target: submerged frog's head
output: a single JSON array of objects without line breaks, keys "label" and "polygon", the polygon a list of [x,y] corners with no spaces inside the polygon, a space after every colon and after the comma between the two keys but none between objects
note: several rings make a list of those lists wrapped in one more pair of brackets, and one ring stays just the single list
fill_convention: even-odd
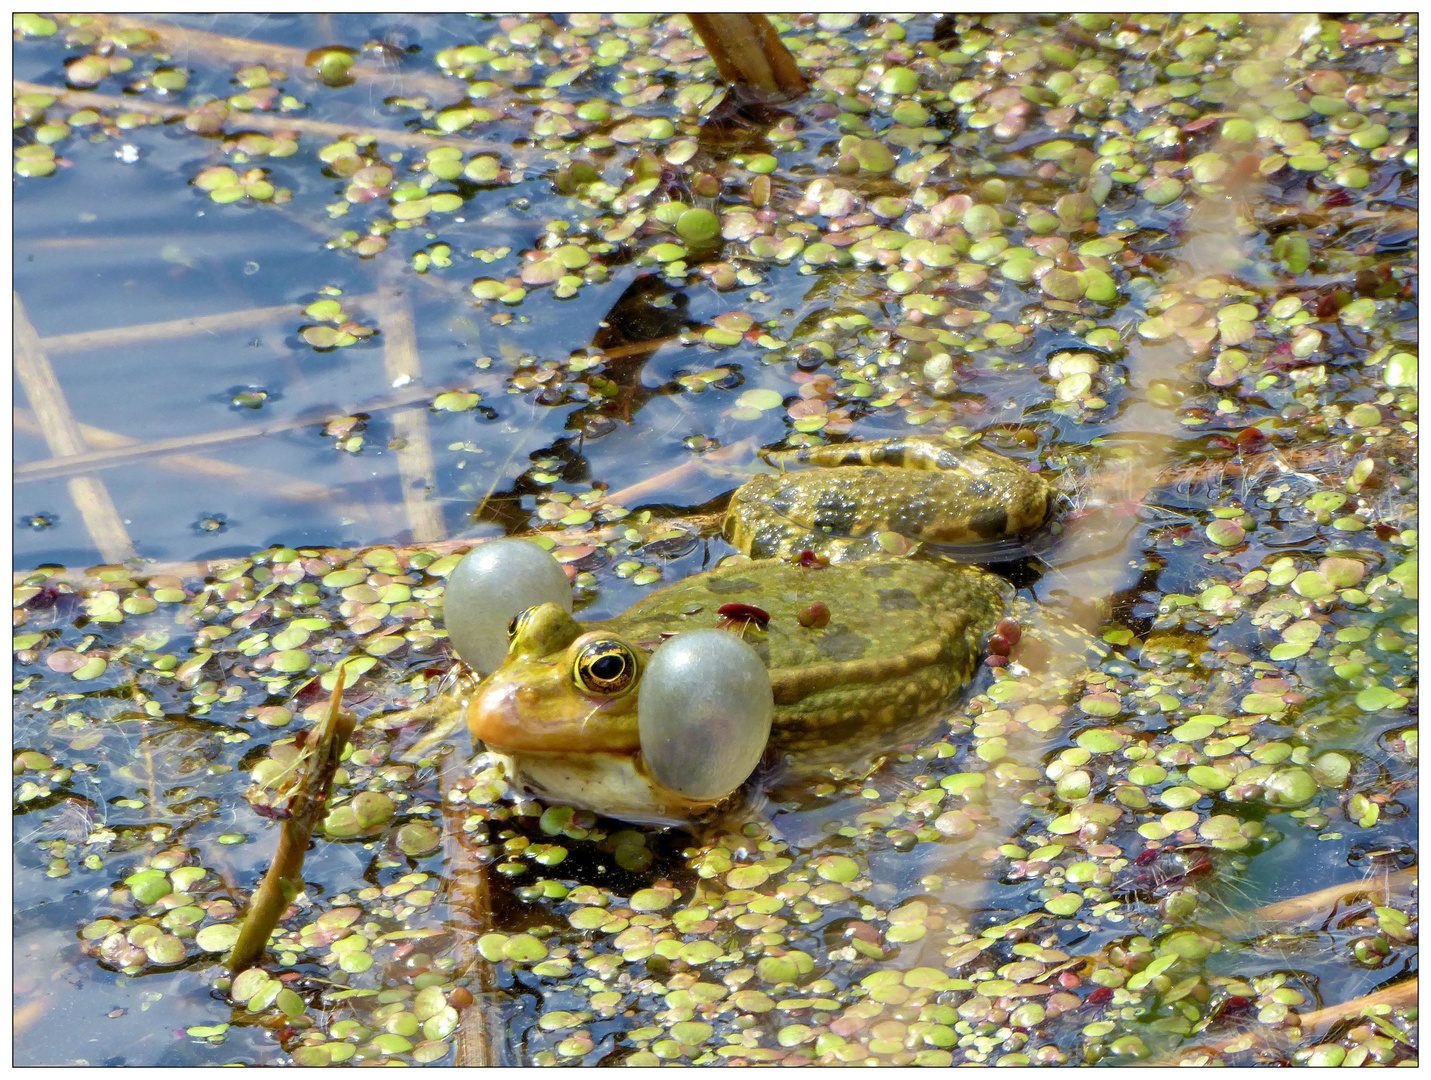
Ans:
[{"label": "submerged frog's head", "polygon": [[472,737],[509,760],[525,786],[541,795],[630,820],[665,822],[687,820],[724,799],[742,784],[760,758],[769,734],[774,705],[769,674],[753,650],[734,634],[719,630],[689,630],[662,642],[634,642],[621,633],[621,620],[581,624],[568,612],[569,603],[547,601],[516,609],[508,624],[506,654],[501,658],[493,627],[499,610],[492,600],[522,593],[504,561],[490,573],[460,565],[451,578],[445,600],[446,619],[455,647],[484,677],[468,704],[467,718]]}]

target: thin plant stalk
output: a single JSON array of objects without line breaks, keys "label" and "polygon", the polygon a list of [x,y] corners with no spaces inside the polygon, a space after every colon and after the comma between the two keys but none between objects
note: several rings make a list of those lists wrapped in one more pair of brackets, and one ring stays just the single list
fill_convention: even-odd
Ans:
[{"label": "thin plant stalk", "polygon": [[443,392],[443,388],[411,385],[374,401],[358,403],[347,409],[316,415],[299,416],[264,424],[249,425],[201,434],[160,439],[109,450],[78,452],[17,466],[12,474],[15,483],[47,479],[127,465],[146,458],[226,444],[327,423],[359,413],[371,414],[428,400]]},{"label": "thin plant stalk", "polygon": [[257,963],[265,952],[269,938],[291,902],[303,889],[302,873],[305,854],[314,829],[326,811],[328,795],[344,749],[356,723],[356,717],[341,706],[346,670],[341,664],[324,721],[312,735],[313,741],[306,768],[289,803],[289,817],[283,821],[274,860],[250,903],[237,940],[225,961],[229,972],[236,974]]},{"label": "thin plant stalk", "polygon": [[750,88],[767,95],[800,96],[809,85],[766,15],[711,12],[687,15],[702,44],[706,47],[722,78],[729,83]]},{"label": "thin plant stalk", "polygon": [[[120,347],[246,329],[256,326],[274,324],[303,317],[304,305],[296,304],[249,309],[212,315],[141,324],[118,328],[75,332],[43,338],[41,342],[49,355]],[[371,295],[343,297],[345,306],[361,309],[372,304],[376,297]]]},{"label": "thin plant stalk", "polygon": [[[193,29],[166,22],[134,16],[107,13],[86,15],[101,27],[114,30],[146,30],[160,37],[164,50],[180,55],[203,55],[227,65],[238,63],[255,63],[286,68],[293,75],[307,68],[308,49]],[[443,76],[418,72],[396,72],[358,62],[347,69],[347,76],[358,82],[380,82],[401,84],[405,93],[421,92],[444,95],[454,100],[461,97],[460,84]]]},{"label": "thin plant stalk", "polygon": [[456,1037],[455,1064],[459,1066],[489,1067],[498,1065],[502,1034],[493,1010],[486,1007],[498,983],[491,964],[475,949],[477,939],[492,928],[490,888],[486,867],[464,842],[465,803],[449,801],[449,795],[466,771],[460,754],[449,754],[443,759],[440,771],[443,817],[444,876],[447,883],[447,903],[457,930],[457,973],[468,975],[473,1001],[461,1010]]},{"label": "thin plant stalk", "polygon": [[[155,459],[155,464],[166,469],[195,475],[269,495],[301,502],[337,502],[342,496],[342,489],[291,477],[275,471],[242,466],[199,455],[172,455]],[[138,440],[101,428],[81,423],[80,430],[87,443],[97,449],[122,448],[136,445]],[[14,416],[15,431],[30,434],[43,434],[37,418],[27,410],[16,409]]]},{"label": "thin plant stalk", "polygon": [[[356,136],[370,136],[382,143],[403,147],[427,149],[443,146],[455,146],[470,150],[499,153],[505,158],[535,165],[541,160],[534,154],[496,142],[452,135],[438,136],[403,130],[319,121],[289,116],[272,116],[250,111],[237,111],[229,114],[225,121],[237,130],[255,130],[269,132],[296,132],[332,140]],[[51,95],[69,105],[148,115],[166,120],[183,119],[197,111],[186,107],[75,90],[64,87],[15,80],[13,86],[15,95],[34,93]]]}]

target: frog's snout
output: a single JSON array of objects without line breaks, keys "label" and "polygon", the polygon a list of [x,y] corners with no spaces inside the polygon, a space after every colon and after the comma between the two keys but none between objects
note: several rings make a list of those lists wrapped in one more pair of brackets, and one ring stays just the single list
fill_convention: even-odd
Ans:
[{"label": "frog's snout", "polygon": [[468,704],[467,721],[471,736],[495,749],[539,753],[576,754],[595,752],[630,753],[638,747],[634,717],[623,719],[623,707],[611,702],[596,703],[582,695],[574,695],[563,684],[563,670],[560,665],[542,661],[523,662],[510,658],[507,665],[479,685]]}]

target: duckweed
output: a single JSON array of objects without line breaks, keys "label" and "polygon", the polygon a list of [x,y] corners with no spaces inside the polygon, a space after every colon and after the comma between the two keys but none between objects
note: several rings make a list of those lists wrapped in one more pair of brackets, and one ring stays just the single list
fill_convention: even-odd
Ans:
[{"label": "duckweed", "polygon": [[[1188,439],[1181,481],[1126,510],[1139,529],[1131,578],[1118,587],[1107,653],[1072,675],[1037,671],[1018,649],[920,743],[890,750],[885,768],[774,792],[766,814],[649,836],[569,809],[516,800],[498,763],[478,758],[456,784],[439,789],[432,764],[401,762],[386,720],[434,691],[447,658],[439,606],[452,550],[275,548],[203,577],[95,569],[70,617],[62,574],[35,570],[17,592],[17,818],[20,874],[65,872],[101,898],[78,933],[91,962],[152,981],[177,964],[211,964],[231,943],[258,849],[204,844],[271,839],[294,742],[340,662],[366,711],[314,852],[314,884],[279,927],[266,962],[226,985],[235,1020],[272,1022],[285,1062],[444,1062],[473,1001],[497,1013],[529,1061],[924,1065],[1134,1063],[1192,1046],[1225,1063],[1258,1060],[1252,1040],[1206,1051],[1235,998],[1262,1024],[1288,1026],[1307,1001],[1286,971],[1372,970],[1414,960],[1414,909],[1404,894],[1356,909],[1324,933],[1327,956],[1268,967],[1259,936],[1286,928],[1223,929],[1257,858],[1271,850],[1328,875],[1364,849],[1385,861],[1407,837],[1402,789],[1414,773],[1416,530],[1392,495],[1412,493],[1416,374],[1406,254],[1392,211],[1359,234],[1367,190],[1394,206],[1411,174],[1414,24],[1398,18],[1158,14],[1048,21],[996,16],[774,18],[815,88],[730,155],[713,150],[700,125],[725,95],[681,16],[500,19],[432,58],[465,100],[390,106],[443,145],[397,153],[366,138],[250,140],[193,177],[210,213],[282,212],[287,171],[312,154],[355,233],[333,251],[375,258],[387,243],[449,241],[423,279],[459,284],[484,335],[597,286],[629,259],[685,291],[696,319],[670,335],[691,357],[666,389],[714,404],[700,447],[751,437],[800,445],[901,424],[1009,439],[1036,464],[1077,473],[1080,429],[1107,462],[1135,467],[1140,453],[1108,417],[1147,408]],[[664,524],[597,485],[568,483],[565,459],[538,452],[522,482],[543,493],[521,508],[577,570],[583,597],[662,581]],[[16,17],[17,34],[69,40],[71,84],[171,94],[209,78],[70,18]],[[518,360],[491,350],[514,398],[574,408],[623,394],[604,349]],[[37,186],[65,166],[76,129],[130,130],[45,95],[17,99],[16,183]],[[445,834],[467,845],[496,900],[474,943],[492,986],[462,968],[444,880],[427,877]],[[566,203],[520,241],[456,242],[484,186],[515,202],[529,168]],[[1292,1054],[1318,1065],[1406,1059],[1404,1010]],[[310,360],[373,335],[327,294],[304,310]],[[354,49],[311,55],[313,102],[361,70]],[[495,395],[434,391],[430,417],[472,424]],[[1253,235],[1269,255],[1221,264],[1195,238]],[[267,68],[240,74],[240,113],[283,76]],[[250,803],[222,794],[223,775],[252,773]],[[1237,220],[1210,230],[1195,215],[1226,202]],[[366,454],[358,418],[331,436]],[[227,1037],[218,1022],[185,1030],[195,1044]],[[1153,384],[1141,358],[1186,371]],[[495,148],[518,117],[527,144]],[[189,112],[190,133],[221,116]]]}]

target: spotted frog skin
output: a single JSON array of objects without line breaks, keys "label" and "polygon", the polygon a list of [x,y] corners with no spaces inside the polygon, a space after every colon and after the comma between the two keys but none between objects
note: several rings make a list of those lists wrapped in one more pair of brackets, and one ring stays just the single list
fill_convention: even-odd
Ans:
[{"label": "spotted frog skin", "polygon": [[[1013,590],[1003,579],[976,568],[941,560],[890,556],[890,533],[915,541],[957,543],[1006,537],[1035,528],[1047,519],[1050,497],[1047,483],[1015,461],[938,438],[908,438],[801,452],[777,460],[823,467],[754,479],[735,492],[722,530],[728,541],[756,559],[722,567],[658,590],[615,619],[582,624],[553,603],[530,609],[514,620],[508,657],[474,692],[466,714],[471,735],[507,759],[529,788],[544,797],[632,820],[668,822],[690,819],[714,804],[688,800],[654,781],[642,767],[637,722],[637,691],[650,654],[662,640],[681,631],[725,625],[721,609],[735,603],[762,610],[769,622],[747,621],[737,629],[769,670],[776,705],[769,747],[804,765],[865,758],[900,741],[905,725],[928,714],[974,676],[990,631],[1008,613]],[[815,615],[818,603],[828,610],[828,622]]]}]

